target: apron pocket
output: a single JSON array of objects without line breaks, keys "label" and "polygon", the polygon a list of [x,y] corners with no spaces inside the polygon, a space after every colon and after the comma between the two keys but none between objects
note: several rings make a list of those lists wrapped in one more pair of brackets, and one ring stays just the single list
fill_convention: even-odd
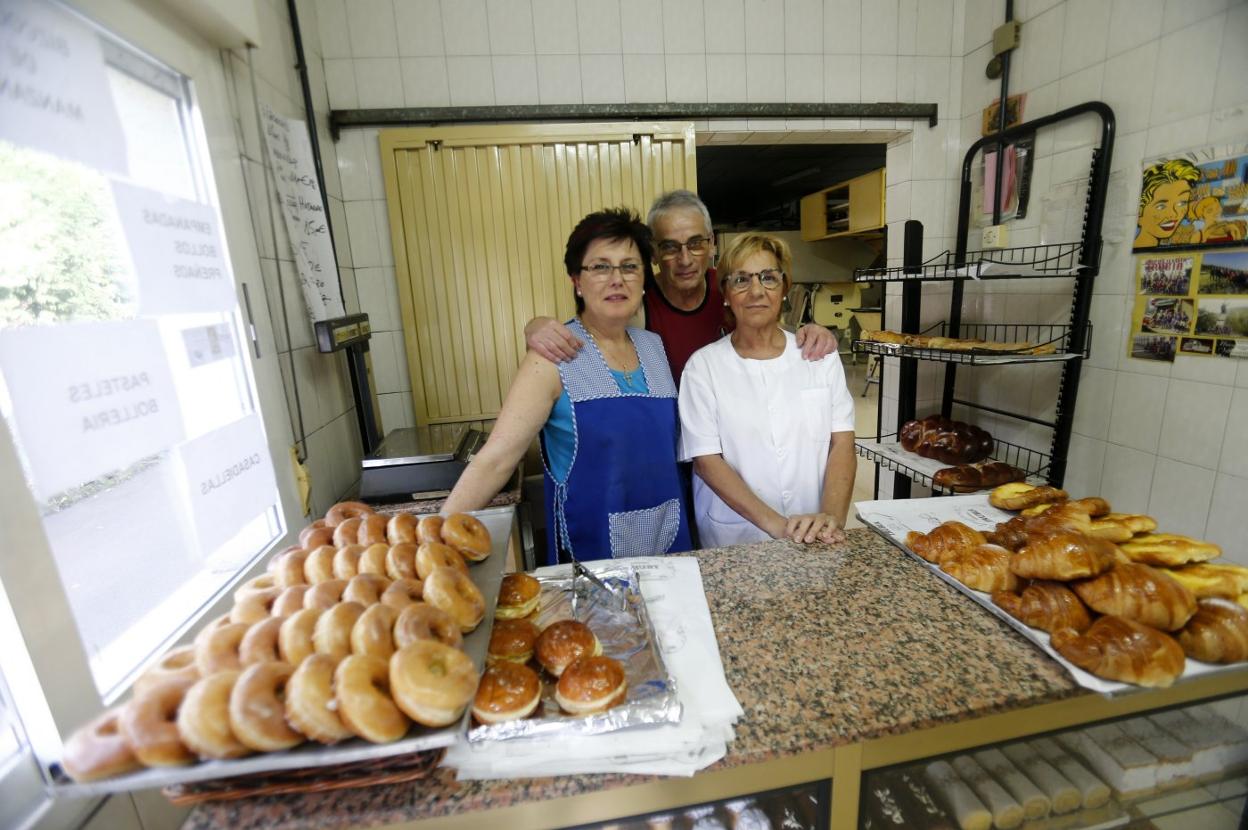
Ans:
[{"label": "apron pocket", "polygon": [[680,503],[678,499],[672,499],[651,508],[608,514],[611,554],[613,558],[654,555],[666,553],[674,542],[679,529],[680,517]]}]

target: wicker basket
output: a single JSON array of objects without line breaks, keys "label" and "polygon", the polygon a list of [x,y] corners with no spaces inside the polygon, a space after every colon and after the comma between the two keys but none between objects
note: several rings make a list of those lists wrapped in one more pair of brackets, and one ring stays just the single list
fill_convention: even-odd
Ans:
[{"label": "wicker basket", "polygon": [[438,766],[443,754],[442,749],[406,755],[311,768],[277,771],[217,780],[173,785],[161,790],[174,805],[183,806],[212,801],[227,801],[259,796],[301,793],[314,793],[408,782],[427,777]]}]

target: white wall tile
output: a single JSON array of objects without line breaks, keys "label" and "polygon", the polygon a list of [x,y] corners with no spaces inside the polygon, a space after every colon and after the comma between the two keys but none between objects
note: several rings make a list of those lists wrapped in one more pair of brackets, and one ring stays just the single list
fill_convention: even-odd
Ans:
[{"label": "white wall tile", "polygon": [[783,55],[761,54],[746,54],[747,80],[747,102],[783,102],[785,93],[785,60]]},{"label": "white wall tile", "polygon": [[1248,536],[1248,510],[1244,510],[1248,502],[1248,478],[1244,478],[1222,474],[1216,477],[1207,523],[1202,537],[1223,547],[1224,556],[1242,565],[1248,565],[1248,545],[1244,544]]},{"label": "white wall tile", "polygon": [[[978,49],[991,41],[994,28],[1004,22],[1004,5],[996,0],[965,0],[965,19],[962,54],[968,54]],[[1030,24],[1033,19],[1026,21]]]},{"label": "white wall tile", "polygon": [[361,309],[370,315],[370,320],[374,331],[401,331],[401,316],[397,286],[393,268],[372,267],[355,269],[357,290]]},{"label": "white wall tile", "polygon": [[1157,66],[1158,52],[1158,42],[1154,41],[1122,53],[1106,62],[1102,95],[1104,100],[1114,111],[1120,134],[1132,133],[1148,128],[1152,97],[1142,91],[1152,89]]},{"label": "white wall tile", "polygon": [[364,149],[363,134],[358,130],[347,130],[342,133],[336,146],[337,162],[341,184],[341,197],[346,201],[371,199],[372,195]]},{"label": "white wall tile", "polygon": [[1227,8],[1228,0],[1167,0],[1164,12],[1162,27],[1163,31],[1169,32],[1208,18],[1221,12]]},{"label": "white wall tile", "polygon": [[439,0],[394,0],[394,9],[399,56],[435,56],[445,54],[441,9]]},{"label": "white wall tile", "polygon": [[1117,379],[1108,436],[1110,442],[1153,453],[1158,451],[1163,408],[1159,404],[1164,398],[1168,381],[1144,375],[1121,371]]},{"label": "white wall tile", "polygon": [[861,29],[862,9],[860,0],[825,0],[823,16],[823,41],[825,53],[839,55],[855,55],[861,53]]},{"label": "white wall tile", "polygon": [[391,393],[400,391],[395,347],[396,332],[377,332],[370,340],[370,353],[372,368],[372,374],[377,394]]},{"label": "white wall tile", "polygon": [[576,6],[574,0],[532,0],[533,20],[536,51],[540,54],[573,54],[578,51],[579,37]]},{"label": "white wall tile", "polygon": [[358,94],[359,106],[363,108],[399,107],[404,98],[398,58],[362,58],[355,61],[355,71]]},{"label": "white wall tile", "polygon": [[489,55],[491,50],[487,10],[485,0],[444,0],[441,5],[443,34],[447,55]]},{"label": "white wall tile", "polygon": [[350,59],[333,59],[324,61],[325,78],[330,106],[336,109],[355,108],[359,106],[359,99],[355,80],[354,61]]},{"label": "white wall tile", "polygon": [[784,0],[745,0],[745,34],[747,54],[782,54],[786,51],[785,44]]},{"label": "white wall tile", "polygon": [[898,56],[911,56],[915,54],[917,37],[916,29],[918,14],[918,0],[898,0],[898,11],[897,52]]},{"label": "white wall tile", "polygon": [[1021,42],[1012,59],[1011,68],[1018,67],[1019,90],[1030,90],[1057,80],[1061,73],[1062,51],[1064,41],[1065,5],[1056,7],[1025,23],[1021,36]]},{"label": "white wall tile", "polygon": [[1089,367],[1082,370],[1075,411],[1073,428],[1076,433],[1091,438],[1103,440],[1107,437],[1111,414],[1117,372]]},{"label": "white wall tile", "polygon": [[446,57],[435,57],[400,58],[400,71],[405,102],[405,106],[416,107],[448,106],[450,102],[449,82]]},{"label": "white wall tile", "polygon": [[[622,43],[620,27],[621,13],[620,0],[578,0],[577,16],[580,48],[581,54],[619,54],[622,50]],[[630,5],[627,13],[634,13]]]},{"label": "white wall tile", "polygon": [[1233,390],[1227,386],[1171,379],[1166,400],[1159,447],[1159,455],[1211,469],[1217,468]]},{"label": "white wall tile", "polygon": [[[1152,121],[1157,125],[1150,127],[1146,134],[1144,157],[1150,157],[1177,149],[1194,147],[1205,143],[1210,121],[1208,114],[1183,118],[1165,123],[1157,123],[1157,99],[1154,97]],[[1133,188],[1137,196],[1139,190]]]},{"label": "white wall tile", "polygon": [[1228,419],[1229,428],[1226,432],[1222,448],[1219,468],[1221,472],[1248,478],[1248,428],[1244,427],[1248,424],[1248,388],[1235,388]]},{"label": "white wall tile", "polygon": [[711,0],[705,4],[705,49],[708,54],[742,54],[746,51],[745,28],[745,0]]},{"label": "white wall tile", "polygon": [[[1164,60],[1164,70],[1157,76],[1153,91],[1151,119],[1154,125],[1209,112],[1213,102],[1214,86],[1209,80],[1216,77],[1219,57],[1218,50],[1209,47],[1213,43],[1220,43],[1224,17],[1215,17],[1161,37],[1159,59]],[[1172,56],[1183,56],[1182,60],[1172,60]]]},{"label": "white wall tile", "polygon": [[663,7],[662,0],[630,0],[627,13],[621,15],[622,37],[622,46],[625,54],[650,54],[663,51]]},{"label": "white wall tile", "polygon": [[492,66],[495,104],[500,105],[514,104],[519,105],[530,105],[538,103],[539,99],[536,56],[530,55],[497,55],[492,58]]},{"label": "white wall tile", "polygon": [[1076,434],[1072,435],[1067,455],[1067,466],[1063,487],[1076,498],[1100,493],[1102,489],[1102,477],[1107,446],[1105,442]]},{"label": "white wall tile", "polygon": [[340,269],[352,267],[351,248],[344,204],[340,199],[330,195],[328,207],[334,235],[334,245],[337,257],[337,263]]},{"label": "white wall tile", "polygon": [[321,54],[322,58],[342,58],[351,57],[351,47],[349,37],[345,0],[317,0],[316,9],[317,27],[319,31]]},{"label": "white wall tile", "polygon": [[351,55],[357,58],[371,57],[375,58],[398,57],[394,8],[393,0],[351,0],[347,10],[347,23]]},{"label": "white wall tile", "polygon": [[836,103],[856,103],[861,101],[861,62],[856,55],[826,55],[824,61],[824,91],[825,101]]},{"label": "white wall tile", "polygon": [[[669,54],[665,56],[667,100],[675,102],[704,102],[707,98],[707,88],[705,56],[701,54]],[[747,84],[749,76],[747,67]]]},{"label": "white wall tile", "polygon": [[1240,2],[1227,13],[1214,93],[1214,106],[1222,107],[1235,103],[1242,103],[1248,100],[1248,50],[1243,45],[1248,42],[1248,5]]},{"label": "white wall tile", "polygon": [[863,54],[886,55],[893,56],[897,55],[898,35],[898,0],[862,0],[861,13],[861,50]]},{"label": "white wall tile", "polygon": [[491,58],[487,56],[457,56],[446,58],[449,83],[450,103],[454,106],[468,106],[493,105],[495,101]]},{"label": "white wall tile", "polygon": [[688,54],[705,52],[705,22],[702,3],[690,2],[686,0],[663,0],[662,23],[663,49],[669,55],[680,53]]},{"label": "white wall tile", "polygon": [[350,238],[352,260],[356,268],[363,268],[381,265],[381,256],[372,202],[345,202],[347,226]]},{"label": "white wall tile", "polygon": [[1156,463],[1147,513],[1157,519],[1159,527],[1168,532],[1197,537],[1204,535],[1216,475],[1213,470],[1159,457]]},{"label": "white wall tile", "polygon": [[380,264],[386,267],[394,267],[395,263],[393,246],[390,231],[390,218],[386,201],[382,199],[375,199],[370,202],[373,209],[374,217],[374,225],[376,229],[378,241]]},{"label": "white wall tile", "polygon": [[415,425],[415,415],[410,391],[378,395],[378,402],[381,419],[386,433],[396,429],[410,427]]},{"label": "white wall tile", "polygon": [[823,53],[823,0],[784,0],[785,52],[789,54],[798,53]]},{"label": "white wall tile", "polygon": [[862,71],[861,81],[863,102],[889,102],[896,100],[897,88],[897,56],[864,54],[861,59]]},{"label": "white wall tile", "polygon": [[744,102],[746,98],[746,59],[744,54],[706,54],[706,62],[708,101],[713,103]]},{"label": "white wall tile", "polygon": [[1156,459],[1154,454],[1117,445],[1111,443],[1106,446],[1104,466],[1100,488],[1100,493],[1118,512],[1147,513]]},{"label": "white wall tile", "polygon": [[582,96],[579,58],[574,55],[538,55],[537,65],[539,97],[542,104],[557,104],[582,103]]},{"label": "white wall tile", "polygon": [[1241,360],[1220,358],[1216,359],[1205,356],[1199,356],[1176,354],[1171,373],[1171,379],[1185,380],[1233,387],[1235,383],[1237,365]]},{"label": "white wall tile", "polygon": [[912,183],[911,200],[911,218],[922,222],[924,226],[924,236],[944,237],[949,222],[956,222],[956,217],[949,217],[945,211],[946,203],[944,198],[946,183],[944,179],[917,179]]},{"label": "white wall tile", "polygon": [[917,4],[917,30],[916,53],[920,55],[942,57],[946,58],[953,54],[951,50],[955,0],[923,0]]},{"label": "white wall tile", "polygon": [[1108,48],[1108,54],[1112,56],[1136,47],[1159,37],[1162,32],[1162,18],[1165,0],[1113,0],[1110,14]]},{"label": "white wall tile", "polygon": [[663,54],[625,54],[624,59],[625,83],[625,99],[627,103],[650,103],[667,101],[666,80],[665,60]]},{"label": "white wall tile", "polygon": [[1223,142],[1232,141],[1248,134],[1248,106],[1239,105],[1216,110],[1212,113],[1207,138],[1211,142]]},{"label": "white wall tile", "polygon": [[531,3],[527,0],[488,0],[487,9],[490,50],[492,55],[532,54],[535,50],[534,24]]},{"label": "white wall tile", "polygon": [[[997,97],[999,93],[999,84],[986,78],[982,69],[992,57],[990,46],[983,46],[971,53],[964,61],[966,69],[963,74],[960,93],[962,115],[978,115],[984,106]],[[979,138],[979,119],[974,122],[973,138]],[[1029,99],[1028,104],[1028,117],[1031,117]]]},{"label": "white wall tile", "polygon": [[1103,61],[1106,55],[1111,7],[1105,0],[1066,0],[1065,9],[1064,33],[1061,46],[1061,74],[1067,75]]},{"label": "white wall tile", "polygon": [[785,102],[806,102],[815,103],[823,101],[823,56],[819,54],[811,55],[798,55],[790,54],[785,56]]},{"label": "white wall tile", "polygon": [[617,103],[623,101],[625,96],[623,64],[622,56],[618,54],[608,55],[581,55],[581,78],[584,103]]}]

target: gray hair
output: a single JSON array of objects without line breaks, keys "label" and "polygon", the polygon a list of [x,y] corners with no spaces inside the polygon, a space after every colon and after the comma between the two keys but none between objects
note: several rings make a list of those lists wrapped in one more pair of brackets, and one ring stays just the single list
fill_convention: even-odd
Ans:
[{"label": "gray hair", "polygon": [[700,212],[703,218],[708,234],[713,234],[713,227],[711,217],[708,209],[704,202],[693,192],[685,189],[678,189],[659,195],[652,204],[647,216],[647,224],[653,232],[656,219],[670,211],[680,209],[694,209]]}]

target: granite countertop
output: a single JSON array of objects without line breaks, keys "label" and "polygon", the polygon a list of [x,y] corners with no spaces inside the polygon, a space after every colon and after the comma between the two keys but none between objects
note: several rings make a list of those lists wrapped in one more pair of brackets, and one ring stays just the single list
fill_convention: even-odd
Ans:
[{"label": "granite countertop", "polygon": [[[739,766],[1049,702],[1082,693],[1064,670],[999,620],[937,579],[871,530],[850,530],[843,545],[801,547],[782,540],[696,552],[728,681],[745,710],[727,756],[711,769]],[[590,775],[504,781],[455,782],[453,770],[440,769],[427,781],[311,795],[266,797],[198,806],[187,821],[186,828],[331,828],[380,825],[574,795],[654,780],[638,776]]]}]

